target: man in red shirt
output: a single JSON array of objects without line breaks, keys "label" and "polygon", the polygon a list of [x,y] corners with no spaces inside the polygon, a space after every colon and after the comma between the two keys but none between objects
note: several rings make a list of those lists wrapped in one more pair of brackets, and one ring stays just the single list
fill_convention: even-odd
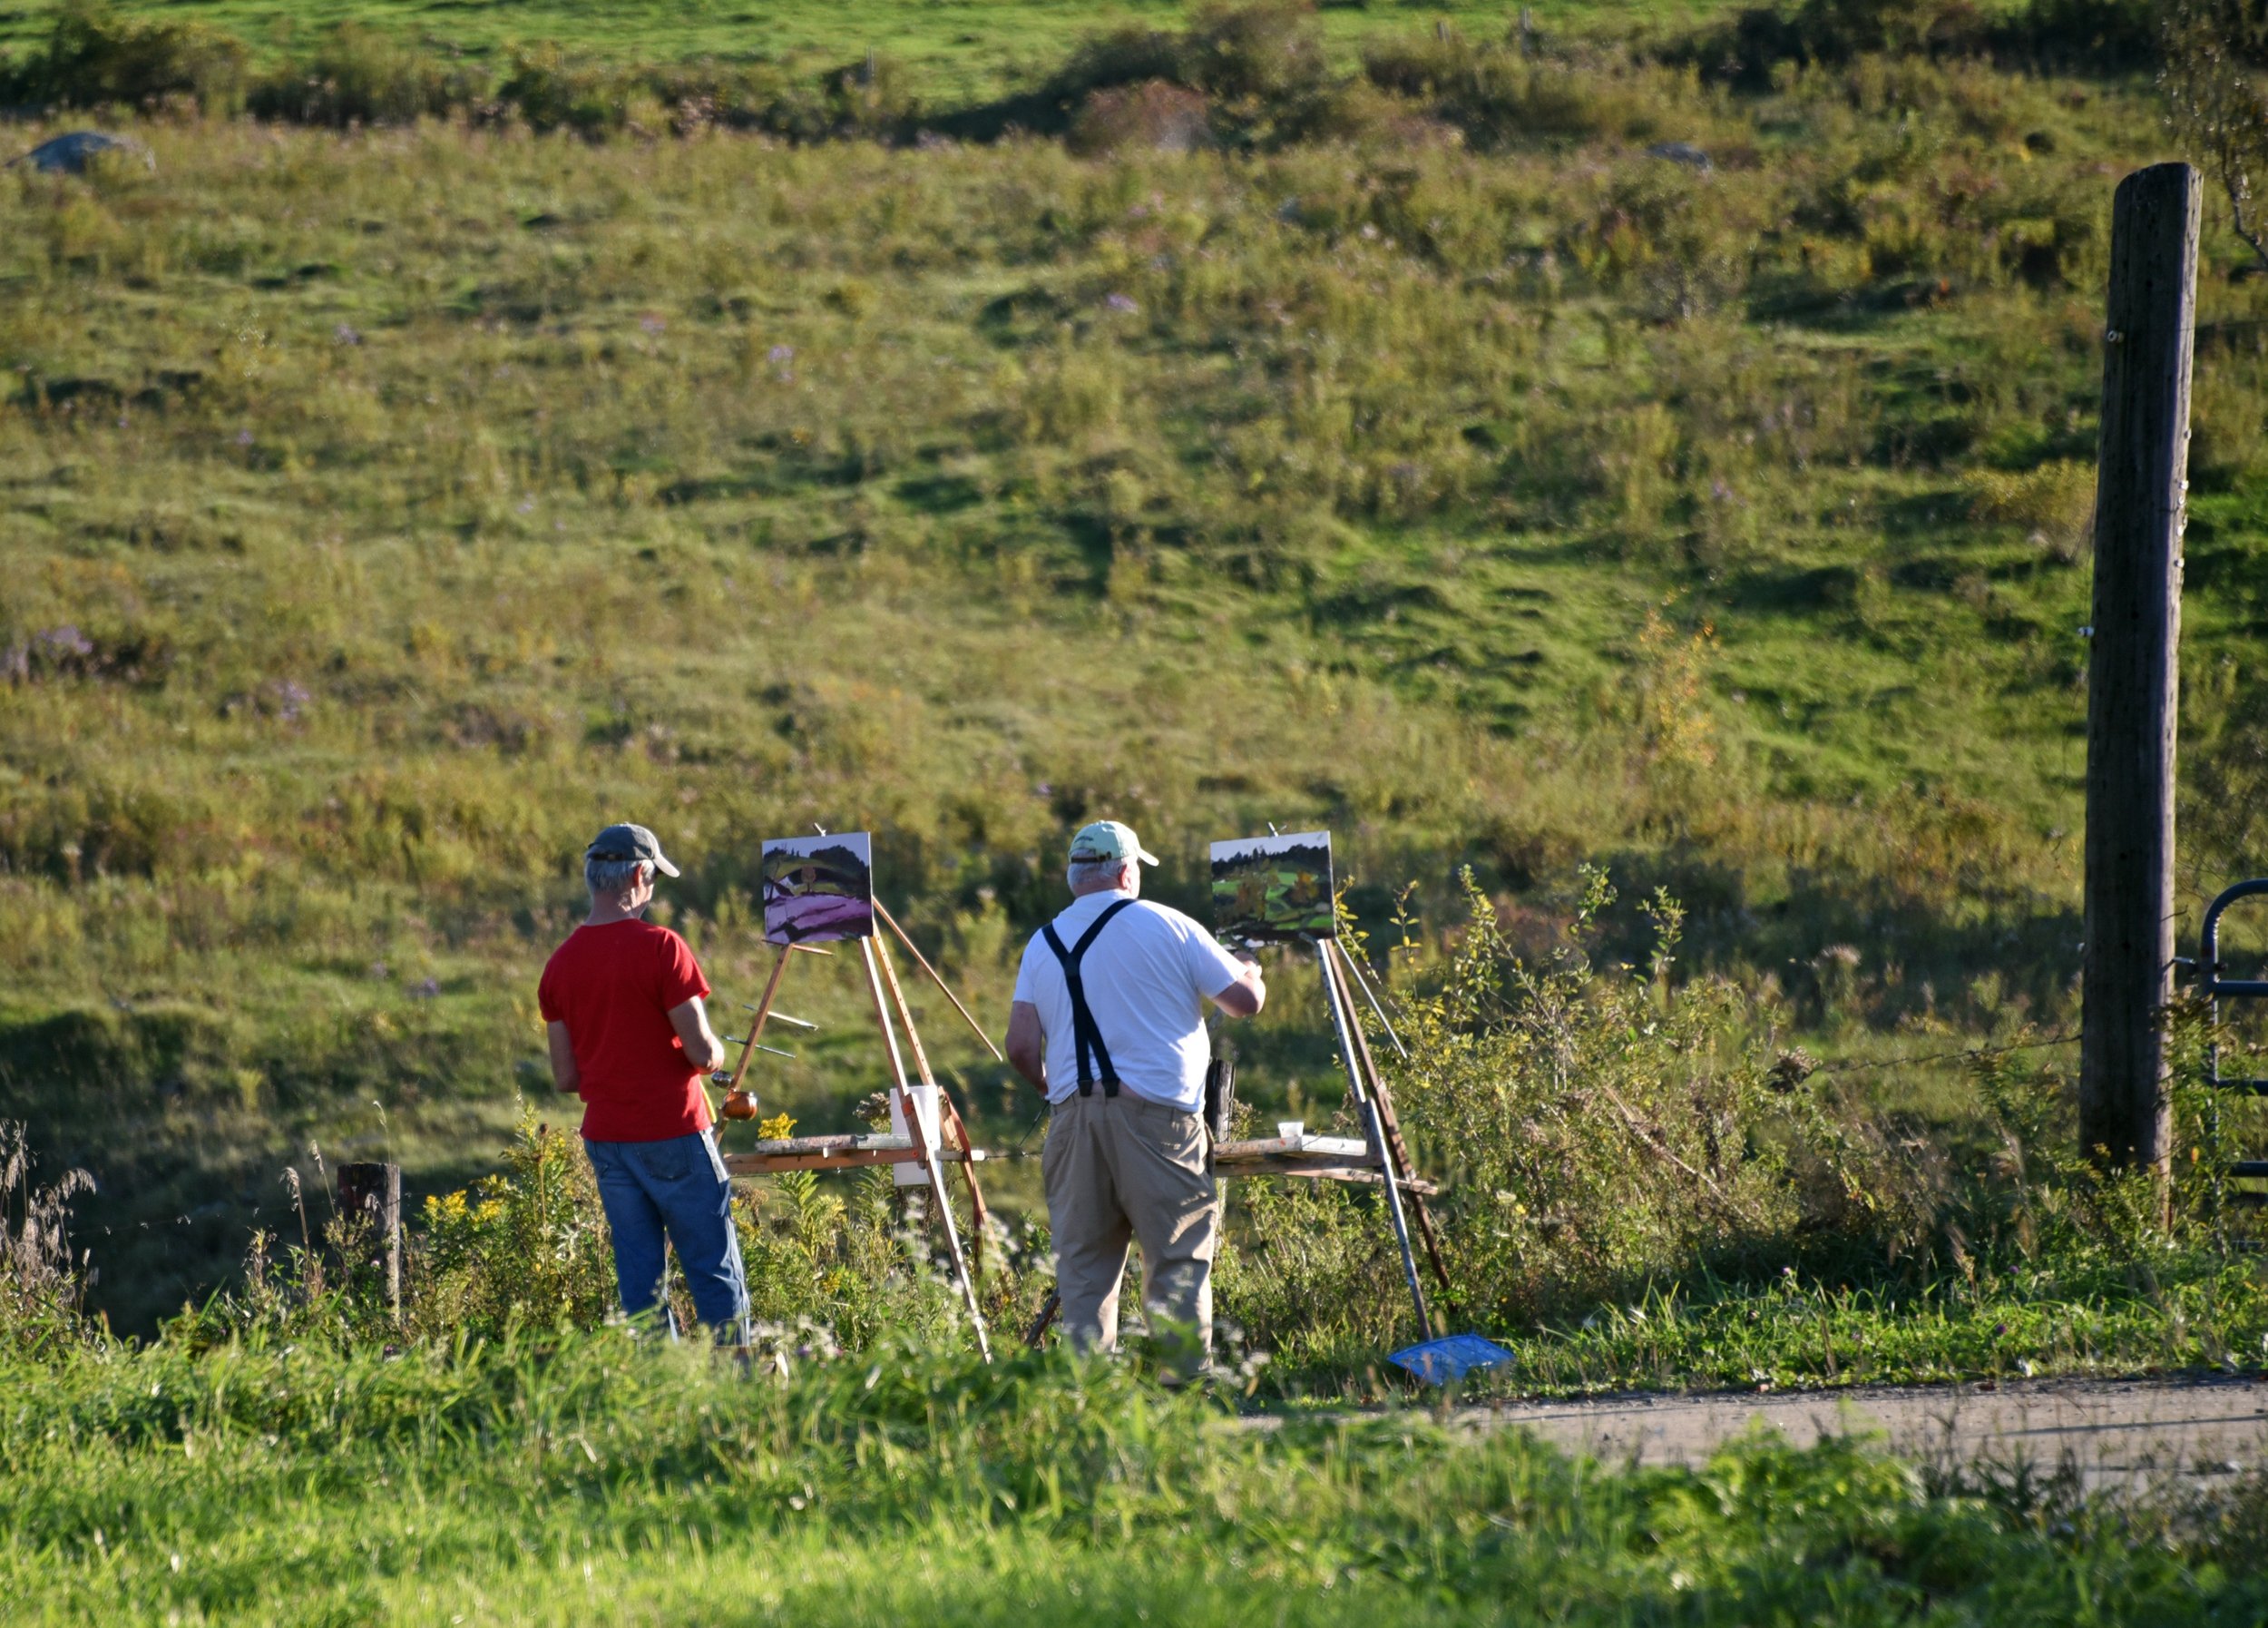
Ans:
[{"label": "man in red shirt", "polygon": [[579,1094],[586,1106],[582,1129],[611,1234],[620,1294],[625,1312],[636,1318],[661,1302],[665,1241],[673,1244],[699,1316],[721,1341],[748,1342],[748,1294],[730,1207],[731,1188],[715,1141],[702,1074],[721,1065],[725,1054],[703,1007],[710,988],[683,937],[642,917],[653,897],[655,874],[679,875],[647,827],[618,823],[601,832],[585,852],[585,875],[591,899],[591,914],[548,961],[537,992],[557,1089]]}]

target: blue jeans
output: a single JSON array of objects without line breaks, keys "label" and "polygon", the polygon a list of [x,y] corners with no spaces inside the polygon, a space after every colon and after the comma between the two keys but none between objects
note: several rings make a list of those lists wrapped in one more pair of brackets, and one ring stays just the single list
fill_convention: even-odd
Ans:
[{"label": "blue jeans", "polygon": [[699,1316],[720,1342],[748,1343],[748,1300],[736,1231],[730,1214],[731,1187],[712,1158],[711,1132],[651,1142],[585,1142],[612,1239],[620,1296],[625,1312],[634,1317],[653,1309],[662,1299],[665,1238],[674,1247]]}]

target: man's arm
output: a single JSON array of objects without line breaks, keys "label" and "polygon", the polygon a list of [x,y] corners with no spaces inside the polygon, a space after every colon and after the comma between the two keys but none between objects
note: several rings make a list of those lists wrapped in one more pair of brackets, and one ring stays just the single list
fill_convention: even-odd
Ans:
[{"label": "man's arm", "polygon": [[1257,1015],[1264,1005],[1266,993],[1262,969],[1256,960],[1246,959],[1236,979],[1210,998],[1225,1014],[1233,1018],[1247,1018]]},{"label": "man's arm", "polygon": [[547,1023],[546,1031],[550,1062],[557,1091],[562,1094],[572,1094],[579,1089],[579,1071],[566,1025],[563,1022],[554,1020]]},{"label": "man's arm", "polygon": [[1044,1035],[1036,1005],[1027,1001],[1012,1002],[1011,1018],[1006,1038],[1006,1051],[1009,1063],[1035,1089],[1045,1094]]},{"label": "man's arm", "polygon": [[668,1016],[684,1047],[688,1062],[696,1070],[705,1073],[722,1067],[726,1057],[724,1046],[709,1025],[702,998],[697,995],[668,1010]]}]

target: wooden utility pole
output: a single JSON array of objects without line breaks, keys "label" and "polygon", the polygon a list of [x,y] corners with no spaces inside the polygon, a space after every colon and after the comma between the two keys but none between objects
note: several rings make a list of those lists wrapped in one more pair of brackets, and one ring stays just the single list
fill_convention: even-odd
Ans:
[{"label": "wooden utility pole", "polygon": [[2130,174],[2115,192],[2096,517],[2086,799],[2084,1011],[2079,1102],[2082,1148],[2111,1168],[2169,1172],[2170,1117],[2164,1012],[2172,998],[2177,656],[2201,193],[2200,174],[2186,163],[2165,163]]},{"label": "wooden utility pole", "polygon": [[402,1284],[401,1238],[402,1188],[400,1165],[389,1162],[351,1162],[339,1167],[338,1201],[341,1213],[357,1231],[357,1257],[347,1263],[350,1280],[374,1270],[381,1274],[388,1308],[396,1321],[400,1321]]}]

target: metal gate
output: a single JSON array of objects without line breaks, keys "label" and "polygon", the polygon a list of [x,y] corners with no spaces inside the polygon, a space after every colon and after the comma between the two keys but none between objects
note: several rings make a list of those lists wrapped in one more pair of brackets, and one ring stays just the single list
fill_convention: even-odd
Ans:
[{"label": "metal gate", "polygon": [[[2207,1000],[2214,1037],[2208,1053],[2208,1084],[2214,1088],[2254,1095],[2268,1095],[2268,1077],[2232,1078],[2223,1076],[2218,1040],[2219,1005],[2222,999],[2268,999],[2268,978],[2226,978],[2220,953],[2220,929],[2223,916],[2232,905],[2244,898],[2268,894],[2268,877],[2235,883],[2214,898],[2204,915],[2197,971],[2199,988]],[[2268,1160],[2242,1160],[2230,1166],[2230,1176],[2241,1181],[2268,1181]],[[2238,1201],[2253,1204],[2268,1203],[2268,1192],[2241,1187],[2231,1193]]]}]

